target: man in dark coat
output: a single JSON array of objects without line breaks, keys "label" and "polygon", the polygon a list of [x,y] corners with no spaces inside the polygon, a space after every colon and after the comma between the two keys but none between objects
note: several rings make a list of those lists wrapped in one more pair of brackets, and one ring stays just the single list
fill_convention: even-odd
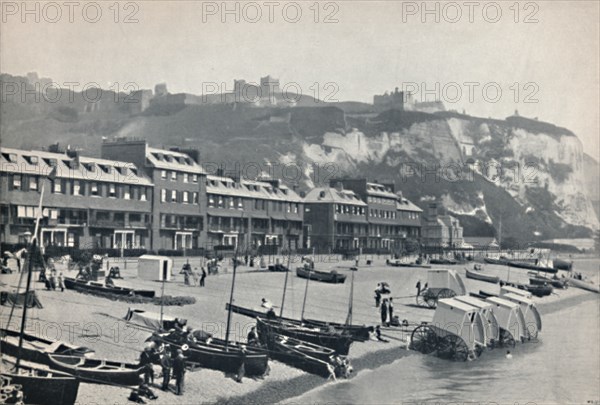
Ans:
[{"label": "man in dark coat", "polygon": [[176,381],[176,395],[183,395],[184,386],[185,364],[185,359],[182,350],[178,348],[177,355],[173,362],[173,375]]},{"label": "man in dark coat", "polygon": [[154,377],[153,367],[152,365],[153,357],[152,348],[147,346],[141,354],[140,359],[140,365],[143,366],[144,380],[144,384],[149,384],[153,383]]},{"label": "man in dark coat", "polygon": [[173,362],[171,358],[171,352],[169,347],[165,347],[164,353],[160,360],[163,375],[162,390],[167,392],[170,380],[172,364]]},{"label": "man in dark coat", "polygon": [[201,270],[202,270],[202,274],[200,280],[200,287],[204,287],[205,285],[205,279],[207,275],[206,271],[204,267],[202,267]]}]

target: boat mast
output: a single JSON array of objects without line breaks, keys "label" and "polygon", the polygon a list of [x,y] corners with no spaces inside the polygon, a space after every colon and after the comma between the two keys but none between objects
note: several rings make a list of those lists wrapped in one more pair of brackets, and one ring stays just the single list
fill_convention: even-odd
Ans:
[{"label": "boat mast", "polygon": [[290,265],[291,247],[290,249],[288,245],[288,252],[287,271],[285,272],[284,287],[283,291],[282,302],[280,312],[280,319],[282,318],[286,293],[287,285],[288,275],[290,271]]},{"label": "boat mast", "polygon": [[351,284],[349,302],[348,314],[346,320],[346,327],[352,324],[353,301],[354,275],[355,271],[358,271],[358,267],[359,259],[356,260],[356,265],[355,267],[351,269]]},{"label": "boat mast", "polygon": [[[233,272],[229,303],[228,312],[226,331],[225,342],[225,350],[228,351],[230,330],[232,313],[232,307],[236,276],[237,264],[237,259],[239,246],[239,242],[236,238],[236,247],[234,255]],[[244,216],[242,211],[241,220],[241,224],[243,230],[244,227]]]},{"label": "boat mast", "polygon": [[305,306],[307,297],[307,293],[309,284],[311,268],[310,269],[310,265],[308,269],[308,274],[306,282],[304,295],[302,309],[301,316],[301,320],[302,322],[304,318]]},{"label": "boat mast", "polygon": [[23,336],[26,324],[27,306],[29,295],[31,281],[33,262],[33,256],[37,246],[37,235],[38,233],[40,220],[42,216],[42,204],[45,186],[45,182],[42,183],[35,228],[30,244],[30,249],[27,255],[27,273],[28,271],[26,286],[24,303],[23,308],[23,312],[19,337],[18,354],[16,361],[16,371],[19,370],[23,341]]}]

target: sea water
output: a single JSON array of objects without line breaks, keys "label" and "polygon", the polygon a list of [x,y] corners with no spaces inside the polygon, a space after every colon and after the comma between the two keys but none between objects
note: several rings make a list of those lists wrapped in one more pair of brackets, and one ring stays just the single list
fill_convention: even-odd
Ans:
[{"label": "sea water", "polygon": [[283,403],[310,404],[390,404],[394,403],[431,404],[457,403],[504,404],[600,404],[600,296],[595,294],[587,301],[542,315],[543,327],[537,342],[519,344],[512,350],[512,359],[506,358],[506,350],[487,351],[477,360],[470,362],[452,362],[416,353],[374,370],[362,370],[353,379],[326,385]]}]

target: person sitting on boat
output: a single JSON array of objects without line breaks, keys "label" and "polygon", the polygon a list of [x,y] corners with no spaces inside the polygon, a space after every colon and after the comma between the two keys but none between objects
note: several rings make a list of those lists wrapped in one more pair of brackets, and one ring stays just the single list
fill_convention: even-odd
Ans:
[{"label": "person sitting on boat", "polygon": [[272,303],[265,298],[262,298],[261,301],[261,307],[267,309],[272,309],[273,307]]},{"label": "person sitting on boat", "polygon": [[255,326],[252,326],[250,332],[248,333],[247,340],[248,345],[252,345],[257,346],[259,345],[259,337],[257,333],[256,328]]},{"label": "person sitting on boat", "polygon": [[196,343],[197,341],[196,337],[194,335],[194,331],[192,327],[190,326],[187,327],[186,337],[187,341],[192,343]]},{"label": "person sitting on boat", "polygon": [[271,308],[266,312],[267,319],[276,319],[277,317],[277,316],[274,309],[272,308]]},{"label": "person sitting on boat", "polygon": [[120,268],[117,266],[113,266],[115,267],[111,267],[109,271],[109,276],[112,278],[121,278],[120,272]]},{"label": "person sitting on boat", "polygon": [[110,274],[105,278],[105,286],[110,287],[114,287],[115,285],[113,280]]}]

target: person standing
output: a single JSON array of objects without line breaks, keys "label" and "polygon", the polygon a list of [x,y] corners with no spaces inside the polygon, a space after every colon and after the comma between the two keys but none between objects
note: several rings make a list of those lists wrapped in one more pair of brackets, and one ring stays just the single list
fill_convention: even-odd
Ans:
[{"label": "person standing", "polygon": [[250,345],[255,345],[255,346],[259,345],[259,338],[255,326],[252,326],[252,327],[247,337],[247,343]]},{"label": "person standing", "polygon": [[171,375],[172,362],[170,349],[167,345],[165,348],[163,356],[161,358],[162,376],[163,374],[162,388],[163,392],[168,390]]},{"label": "person standing", "polygon": [[143,349],[145,350],[141,353],[140,360],[140,364],[143,368],[144,382],[145,384],[149,384],[153,383],[154,375],[152,363],[152,348],[148,346]]},{"label": "person standing", "polygon": [[381,298],[381,293],[378,284],[378,288],[375,291],[375,306],[378,308],[380,306]]},{"label": "person standing", "polygon": [[388,303],[388,320],[387,325],[388,327],[391,325],[389,324],[393,322],[393,300],[390,296]]},{"label": "person standing", "polygon": [[421,282],[422,281],[418,280],[416,286],[417,292],[417,296],[419,296],[421,292]]},{"label": "person standing", "polygon": [[64,281],[64,277],[62,272],[60,272],[58,276],[58,282],[61,292],[64,292],[65,286]]},{"label": "person standing", "polygon": [[176,382],[176,395],[183,395],[184,385],[185,365],[185,361],[182,350],[178,348],[177,355],[173,362],[173,374],[175,378]]},{"label": "person standing", "polygon": [[205,279],[207,275],[206,271],[204,267],[201,267],[202,273],[200,280],[200,287],[204,287],[205,285]]},{"label": "person standing", "polygon": [[382,325],[386,325],[387,324],[388,308],[388,302],[385,298],[381,304],[380,312],[381,310],[381,321]]}]

